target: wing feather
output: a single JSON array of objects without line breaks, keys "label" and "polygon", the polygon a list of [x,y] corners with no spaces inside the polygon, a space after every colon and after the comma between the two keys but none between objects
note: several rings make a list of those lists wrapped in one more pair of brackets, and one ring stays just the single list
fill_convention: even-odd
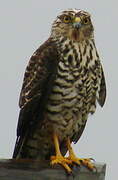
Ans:
[{"label": "wing feather", "polygon": [[58,57],[57,49],[54,42],[53,42],[49,39],[34,53],[30,60],[25,72],[24,79],[21,92],[20,95],[19,105],[21,109],[20,111],[18,123],[17,128],[17,138],[13,157],[15,158],[17,156],[19,149],[21,146],[27,133],[27,131],[32,131],[33,128],[36,124],[37,118],[39,122],[39,120],[43,120],[43,114],[46,102],[49,94],[53,85],[53,82],[55,78],[57,69]]},{"label": "wing feather", "polygon": [[106,99],[106,85],[105,78],[103,70],[103,69],[101,66],[102,73],[100,86],[99,95],[98,100],[97,98],[99,105],[100,103],[100,105],[102,108],[104,104]]}]

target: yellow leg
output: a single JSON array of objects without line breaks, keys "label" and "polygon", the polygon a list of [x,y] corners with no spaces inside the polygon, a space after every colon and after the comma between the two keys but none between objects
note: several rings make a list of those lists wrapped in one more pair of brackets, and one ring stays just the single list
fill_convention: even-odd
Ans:
[{"label": "yellow leg", "polygon": [[54,134],[53,137],[55,148],[56,155],[55,156],[51,156],[51,165],[58,164],[62,165],[66,170],[68,173],[71,173],[72,171],[70,167],[67,165],[71,163],[72,162],[68,159],[62,156],[61,152],[60,151],[58,138],[56,134]]},{"label": "yellow leg", "polygon": [[83,159],[76,157],[76,156],[71,146],[70,139],[67,140],[67,145],[69,152],[69,157],[68,155],[67,159],[73,161],[71,162],[79,165],[83,164],[81,165],[83,165],[92,170],[96,169],[95,168],[95,166],[91,163],[91,159]]}]

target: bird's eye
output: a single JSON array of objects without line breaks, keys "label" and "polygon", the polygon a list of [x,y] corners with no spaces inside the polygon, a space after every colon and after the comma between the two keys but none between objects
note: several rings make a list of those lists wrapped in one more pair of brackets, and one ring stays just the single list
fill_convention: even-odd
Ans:
[{"label": "bird's eye", "polygon": [[90,23],[89,22],[89,17],[88,19],[87,17],[83,19],[83,23],[86,24]]},{"label": "bird's eye", "polygon": [[71,22],[71,17],[69,16],[64,16],[63,21],[65,22],[63,23],[67,23]]}]

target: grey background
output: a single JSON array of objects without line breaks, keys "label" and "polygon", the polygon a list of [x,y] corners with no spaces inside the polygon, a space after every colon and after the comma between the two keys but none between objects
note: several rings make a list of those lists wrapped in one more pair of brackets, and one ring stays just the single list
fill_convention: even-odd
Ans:
[{"label": "grey background", "polygon": [[113,180],[117,179],[118,144],[117,138],[117,130],[118,126],[117,115],[117,103],[118,97],[117,93],[118,89],[118,61],[117,57],[118,27],[118,11],[117,9],[118,5],[116,0],[101,0],[97,1],[93,0],[49,0],[51,1],[45,0],[41,1],[37,0],[9,0],[1,0],[0,7],[0,158],[11,158],[15,142],[17,121],[19,111],[18,104],[19,95],[21,88],[23,76],[28,61],[33,52],[49,37],[51,25],[53,21],[59,12],[65,9],[73,7],[86,10],[92,14],[92,17],[95,28],[95,35],[96,43],[104,68],[107,84],[107,100],[103,110],[98,106],[96,113],[90,117],[83,135],[78,143],[74,147],[74,148],[79,157],[93,157],[99,162],[107,162],[107,173],[106,180]]}]

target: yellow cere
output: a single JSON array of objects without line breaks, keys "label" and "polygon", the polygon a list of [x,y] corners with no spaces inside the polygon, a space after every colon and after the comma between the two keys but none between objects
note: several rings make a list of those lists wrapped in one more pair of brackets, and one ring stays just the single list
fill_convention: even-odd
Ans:
[{"label": "yellow cere", "polygon": [[80,22],[81,21],[80,17],[76,17],[74,20],[74,22]]}]

